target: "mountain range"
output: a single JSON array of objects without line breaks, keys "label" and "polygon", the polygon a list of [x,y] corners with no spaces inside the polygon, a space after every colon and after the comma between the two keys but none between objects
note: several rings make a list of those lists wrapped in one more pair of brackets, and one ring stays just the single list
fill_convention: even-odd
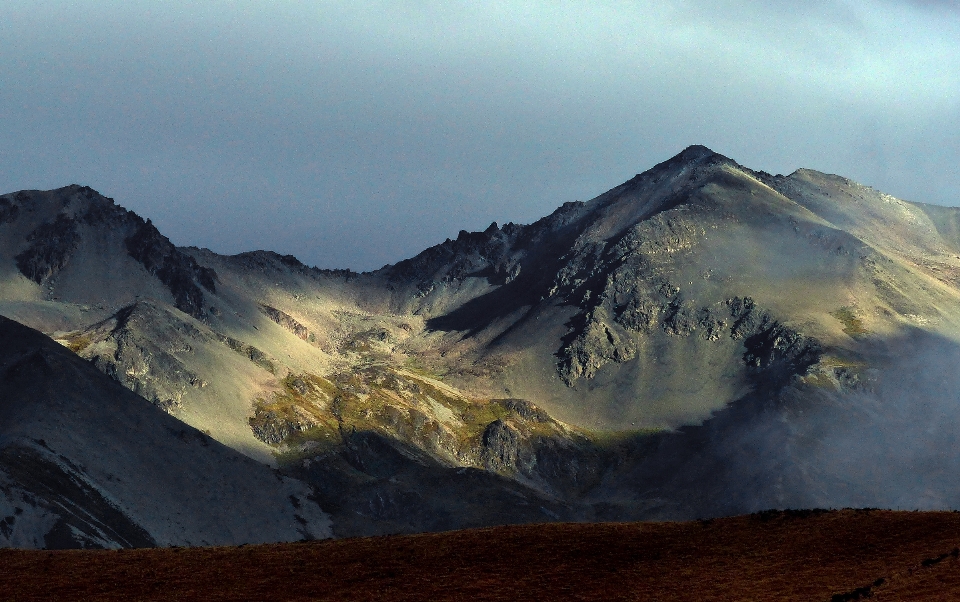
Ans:
[{"label": "mountain range", "polygon": [[960,209],[904,201],[841,177],[802,169],[784,177],[752,170],[701,146],[695,146],[587,202],[568,202],[532,225],[494,224],[482,232],[466,232],[393,265],[368,273],[310,268],[293,257],[261,250],[232,256],[172,244],[153,224],[83,185],[0,195],[0,454],[0,545],[27,547],[111,547],[239,543],[443,530],[508,523],[706,518],[776,508],[823,507],[960,508],[958,376],[960,329]]}]

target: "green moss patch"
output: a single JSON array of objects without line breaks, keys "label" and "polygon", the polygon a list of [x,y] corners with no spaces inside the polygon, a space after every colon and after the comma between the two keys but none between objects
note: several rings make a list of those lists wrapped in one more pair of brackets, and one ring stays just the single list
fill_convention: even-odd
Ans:
[{"label": "green moss patch", "polygon": [[299,439],[304,439],[303,433],[313,430],[322,435],[321,439],[329,439],[329,433],[338,431],[338,422],[328,409],[332,402],[333,385],[321,377],[310,374],[289,375],[281,380],[282,389],[274,393],[270,399],[259,399],[254,402],[254,414],[249,420],[249,424],[258,438],[273,445],[288,444],[295,435]]},{"label": "green moss patch", "polygon": [[67,344],[67,348],[78,354],[88,347],[93,341],[87,336],[81,335],[79,336],[68,339]]},{"label": "green moss patch", "polygon": [[869,331],[865,328],[861,319],[856,316],[854,307],[844,306],[830,314],[844,325],[843,332],[848,335],[855,338],[869,334]]},{"label": "green moss patch", "polygon": [[[325,378],[310,374],[289,375],[281,381],[282,388],[268,400],[258,400],[250,424],[261,439],[276,445],[278,462],[285,463],[297,461],[320,454],[342,443],[342,433],[374,432],[412,446],[437,457],[469,464],[480,461],[483,434],[492,422],[508,421],[526,437],[545,438],[578,438],[579,430],[571,434],[545,413],[528,402],[512,399],[469,399],[440,386],[431,377],[421,376],[408,368],[400,370],[381,364],[368,364],[352,371],[335,374]],[[585,433],[579,438],[590,439]]]}]

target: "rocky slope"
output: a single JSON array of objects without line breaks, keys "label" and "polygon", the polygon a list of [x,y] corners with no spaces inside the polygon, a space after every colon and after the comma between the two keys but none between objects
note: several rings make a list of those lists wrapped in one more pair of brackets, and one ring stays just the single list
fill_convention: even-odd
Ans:
[{"label": "rocky slope", "polygon": [[[568,203],[532,225],[493,224],[483,232],[467,232],[395,265],[365,274],[308,268],[293,257],[260,251],[227,257],[202,249],[175,247],[149,223],[89,189],[75,186],[47,192],[27,191],[0,197],[0,313],[48,333],[108,376],[164,411],[233,448],[311,486],[339,536],[558,519],[685,518],[805,505],[956,506],[955,467],[943,454],[955,425],[950,362],[960,358],[960,210],[902,201],[839,177],[803,169],[786,176],[755,172],[703,147],[692,147],[587,203]],[[879,457],[886,463],[884,479],[867,467]]]},{"label": "rocky slope", "polygon": [[0,516],[0,546],[65,548],[232,544],[320,538],[330,536],[330,519],[314,502],[310,488],[242,455],[177,420],[110,380],[90,365],[40,333],[0,317]]}]

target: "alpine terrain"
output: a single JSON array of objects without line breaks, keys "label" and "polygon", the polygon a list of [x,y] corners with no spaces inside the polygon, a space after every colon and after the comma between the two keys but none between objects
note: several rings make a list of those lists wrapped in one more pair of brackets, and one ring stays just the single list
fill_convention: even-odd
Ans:
[{"label": "alpine terrain", "polygon": [[907,202],[837,176],[802,169],[786,176],[754,171],[700,146],[695,146],[587,202],[568,202],[532,225],[494,224],[482,232],[465,232],[402,262],[368,273],[309,268],[295,258],[260,250],[226,257],[205,249],[175,247],[153,224],[85,186],[0,195],[0,315],[0,426],[0,545],[24,547],[104,547],[269,541],[443,530],[508,523],[707,518],[777,508],[843,507],[960,508],[960,209]]}]

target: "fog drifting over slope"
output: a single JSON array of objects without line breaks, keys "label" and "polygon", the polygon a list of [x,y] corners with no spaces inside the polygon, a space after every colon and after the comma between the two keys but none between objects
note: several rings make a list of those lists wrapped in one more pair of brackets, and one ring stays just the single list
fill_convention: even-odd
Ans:
[{"label": "fog drifting over slope", "polygon": [[703,425],[666,434],[655,451],[631,476],[613,485],[643,491],[646,498],[660,501],[663,518],[692,518],[747,513],[773,508],[817,508],[874,507],[911,510],[960,509],[960,417],[956,412],[960,399],[960,377],[956,370],[960,357],[958,342],[918,330],[912,330],[884,344],[870,363],[878,367],[862,370],[857,384],[849,383],[842,393],[828,387],[818,392],[805,387],[800,395],[790,390],[776,397],[752,394],[731,404]]},{"label": "fog drifting over slope", "polygon": [[821,428],[827,436],[817,444],[818,450],[811,468],[822,472],[831,486],[820,499],[832,499],[832,506],[874,506],[905,509],[960,509],[960,448],[957,444],[960,431],[960,376],[955,368],[960,361],[960,349],[956,342],[916,331],[889,345],[896,358],[883,368],[843,407],[831,408],[807,418],[808,423],[822,418]]},{"label": "fog drifting over slope", "polygon": [[0,6],[0,189],[53,188],[75,182],[90,185],[156,222],[178,244],[208,246],[222,253],[264,248],[295,254],[311,265],[368,269],[401,259],[466,229],[482,229],[492,221],[530,222],[566,201],[589,198],[698,142],[756,169],[787,173],[801,166],[839,173],[909,200],[949,204],[960,203],[960,104],[960,17],[954,3],[914,1],[775,3],[729,1],[571,5],[547,2],[441,3],[266,2],[259,0],[188,2],[13,1]]}]

